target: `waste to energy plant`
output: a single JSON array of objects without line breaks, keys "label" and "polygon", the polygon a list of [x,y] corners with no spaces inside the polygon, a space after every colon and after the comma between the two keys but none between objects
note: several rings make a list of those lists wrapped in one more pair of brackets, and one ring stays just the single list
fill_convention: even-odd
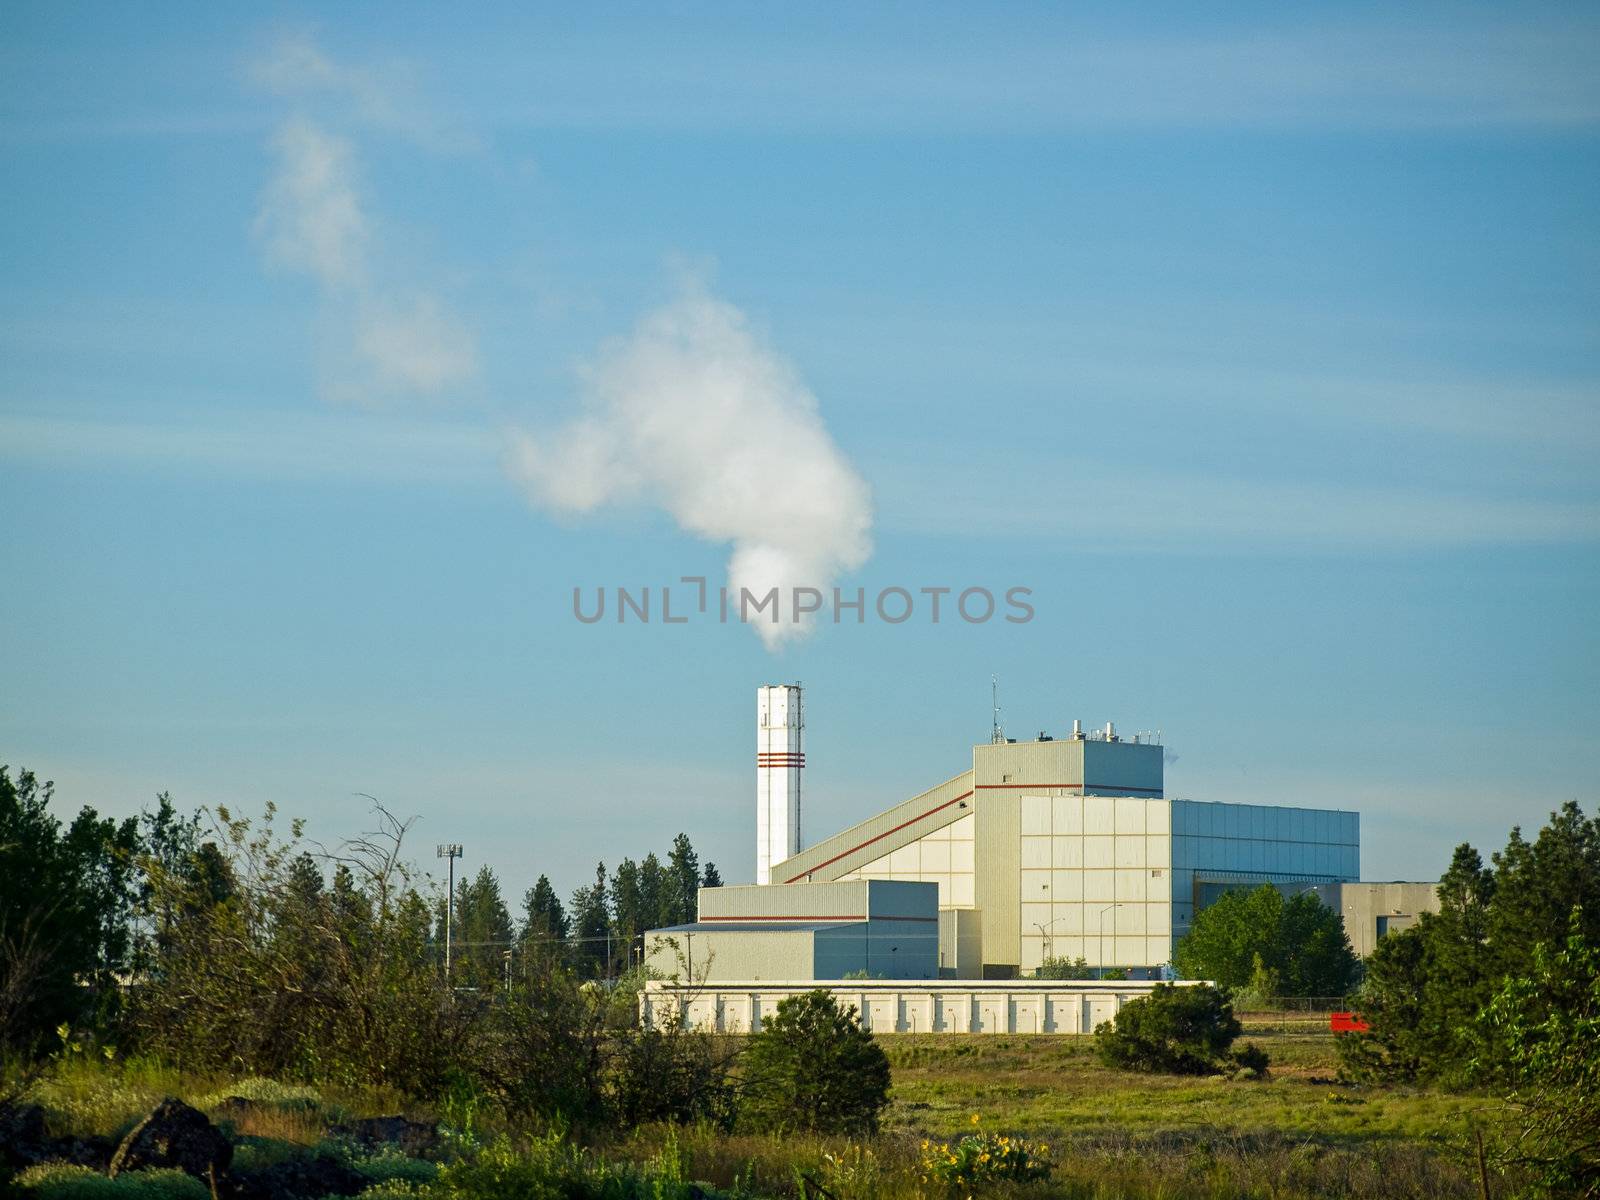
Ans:
[{"label": "waste to energy plant", "polygon": [[[697,922],[648,933],[646,960],[656,972],[685,983],[652,985],[656,1017],[668,1007],[694,1022],[728,1029],[758,1026],[763,1000],[813,980],[900,980],[894,1028],[909,1028],[904,1012],[923,1013],[922,1029],[997,1029],[1076,1032],[1091,1001],[1105,1008],[1169,975],[1174,947],[1200,910],[1228,890],[1270,883],[1289,894],[1310,891],[1341,912],[1357,953],[1437,907],[1434,883],[1360,884],[1360,817],[1354,811],[1167,798],[1164,777],[1165,753],[1158,734],[1119,735],[1113,723],[1023,741],[1003,736],[997,721],[990,742],[971,747],[971,767],[805,849],[801,844],[804,708],[799,684],[773,684],[757,688],[756,885],[701,890]],[[941,980],[1008,981],[1032,977],[1046,959],[1084,960],[1092,974],[1126,976],[1115,990],[1090,998],[1090,983],[1001,984],[1002,992],[1055,993],[1065,1016],[1052,1017],[1052,1001],[1009,998],[1006,1017],[981,1015],[979,993],[947,992],[955,1015],[942,1019],[935,998]]]}]

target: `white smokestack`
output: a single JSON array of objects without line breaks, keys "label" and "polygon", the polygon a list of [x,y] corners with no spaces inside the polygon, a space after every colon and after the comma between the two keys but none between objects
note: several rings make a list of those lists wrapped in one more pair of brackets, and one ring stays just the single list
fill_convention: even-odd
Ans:
[{"label": "white smokestack", "polygon": [[800,818],[801,772],[804,766],[802,697],[800,685],[762,685],[757,691],[757,821],[756,884],[770,884],[772,866],[796,855],[800,849]]}]

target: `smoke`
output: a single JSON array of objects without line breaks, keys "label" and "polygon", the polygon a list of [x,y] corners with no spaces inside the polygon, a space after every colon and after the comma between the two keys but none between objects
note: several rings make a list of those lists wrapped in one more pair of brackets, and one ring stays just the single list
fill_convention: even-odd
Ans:
[{"label": "smoke", "polygon": [[[436,397],[474,378],[478,368],[475,338],[432,291],[384,279],[373,267],[374,224],[363,203],[353,143],[302,112],[283,120],[271,139],[274,165],[254,227],[270,263],[313,279],[322,294],[331,364],[325,388],[339,398],[375,403],[395,395]],[[256,68],[256,77],[282,93],[346,92],[362,113],[379,106],[378,91],[369,76],[340,69],[307,40],[291,40]]]},{"label": "smoke", "polygon": [[[608,344],[583,375],[582,413],[562,430],[542,434],[514,431],[511,471],[536,503],[560,513],[588,513],[607,505],[634,502],[659,506],[686,531],[705,540],[731,544],[727,581],[732,597],[745,587],[759,598],[776,586],[786,605],[795,587],[830,588],[841,573],[861,565],[870,554],[871,502],[867,485],[831,439],[818,412],[817,402],[790,365],[759,338],[738,309],[691,286],[672,302],[644,318],[631,335]],[[755,627],[770,650],[807,630],[785,611],[777,625],[757,620]]]}]

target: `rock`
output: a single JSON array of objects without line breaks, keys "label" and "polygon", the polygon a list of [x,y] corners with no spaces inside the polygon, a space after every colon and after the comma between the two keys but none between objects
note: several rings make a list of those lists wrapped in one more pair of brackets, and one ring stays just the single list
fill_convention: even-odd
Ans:
[{"label": "rock", "polygon": [[229,1188],[230,1195],[238,1200],[317,1200],[330,1196],[354,1196],[370,1184],[370,1180],[336,1159],[324,1155],[313,1158],[295,1158],[284,1160],[249,1174],[235,1177]]},{"label": "rock", "polygon": [[7,1104],[0,1105],[0,1163],[17,1168],[27,1167],[55,1157],[55,1142],[46,1131],[43,1108],[38,1105]]},{"label": "rock", "polygon": [[368,1148],[390,1145],[395,1146],[408,1155],[421,1156],[437,1149],[441,1142],[437,1124],[410,1120],[401,1114],[360,1119],[336,1125],[332,1131]]},{"label": "rock", "polygon": [[90,1167],[98,1171],[106,1171],[117,1148],[117,1144],[112,1138],[95,1135],[85,1137],[59,1139],[54,1156],[71,1164]]},{"label": "rock", "polygon": [[204,1114],[175,1098],[166,1098],[132,1129],[113,1154],[107,1174],[114,1179],[119,1172],[147,1168],[175,1168],[197,1177],[213,1181],[225,1172],[232,1159],[233,1146]]}]

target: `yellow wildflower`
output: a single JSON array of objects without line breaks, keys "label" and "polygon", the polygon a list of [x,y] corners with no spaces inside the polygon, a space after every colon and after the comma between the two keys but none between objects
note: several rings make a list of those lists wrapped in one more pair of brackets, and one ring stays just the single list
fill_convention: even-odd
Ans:
[{"label": "yellow wildflower", "polygon": [[971,1123],[975,1125],[979,1123],[980,1117],[978,1113],[973,1113],[971,1116]]}]

